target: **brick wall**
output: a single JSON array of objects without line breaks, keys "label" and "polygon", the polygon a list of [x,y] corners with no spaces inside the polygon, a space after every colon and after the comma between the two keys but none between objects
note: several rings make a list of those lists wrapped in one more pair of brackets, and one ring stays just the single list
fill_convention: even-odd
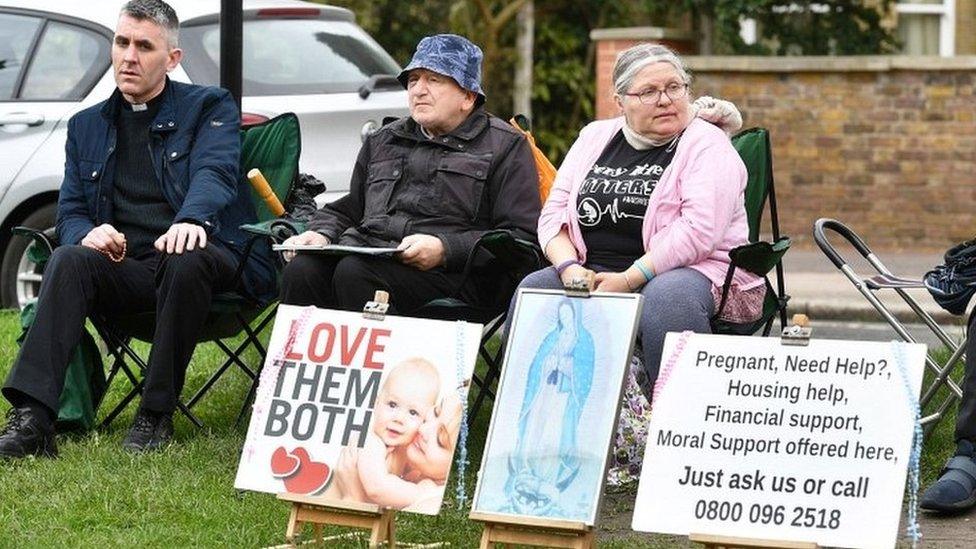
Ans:
[{"label": "brick wall", "polygon": [[872,248],[880,250],[923,249],[936,250],[976,235],[976,57],[934,58],[891,57],[795,58],[685,56],[694,75],[693,94],[721,97],[735,102],[743,113],[745,127],[764,126],[770,130],[774,154],[773,161],[781,227],[800,247],[812,247],[812,224],[818,217],[833,217],[847,223],[864,237]]}]

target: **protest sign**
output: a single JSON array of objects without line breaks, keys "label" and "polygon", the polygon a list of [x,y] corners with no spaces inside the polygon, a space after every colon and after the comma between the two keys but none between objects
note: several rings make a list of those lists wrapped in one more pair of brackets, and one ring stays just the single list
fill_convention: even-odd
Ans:
[{"label": "protest sign", "polygon": [[642,297],[638,294],[594,294],[584,298],[571,298],[556,290],[520,290],[471,514],[490,513],[581,522],[592,527],[595,522],[608,453],[625,374],[630,359]]},{"label": "protest sign", "polygon": [[824,340],[812,340],[807,347],[784,346],[776,339],[670,333],[666,341],[663,364],[677,353],[669,372],[665,364],[654,404],[633,521],[634,530],[687,535],[693,533],[774,540],[815,542],[823,546],[858,547],[893,547],[896,539],[915,418],[914,401],[921,387],[925,345]]},{"label": "protest sign", "polygon": [[329,500],[374,504],[390,508],[434,514],[439,510],[463,414],[462,408],[480,343],[481,325],[390,316],[380,320],[364,318],[363,314],[283,305],[279,307],[235,482],[236,488],[268,492],[316,495]]}]

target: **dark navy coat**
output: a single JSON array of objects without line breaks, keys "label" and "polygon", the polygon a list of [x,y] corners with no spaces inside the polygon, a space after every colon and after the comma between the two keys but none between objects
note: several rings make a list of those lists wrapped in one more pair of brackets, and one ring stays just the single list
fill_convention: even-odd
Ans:
[{"label": "dark navy coat", "polygon": [[[249,236],[238,227],[256,220],[248,186],[240,172],[240,118],[238,109],[229,92],[220,88],[168,81],[158,113],[150,128],[150,156],[153,168],[163,193],[176,215],[173,222],[191,222],[203,226],[208,234],[208,245],[217,244],[242,256]],[[60,189],[57,218],[57,233],[61,244],[78,244],[96,226],[113,222],[113,190],[115,170],[116,116],[124,99],[117,88],[110,98],[78,113],[69,120],[64,179]],[[275,294],[275,274],[270,249],[264,242],[253,247],[244,270],[244,292],[262,301],[269,301]]]}]

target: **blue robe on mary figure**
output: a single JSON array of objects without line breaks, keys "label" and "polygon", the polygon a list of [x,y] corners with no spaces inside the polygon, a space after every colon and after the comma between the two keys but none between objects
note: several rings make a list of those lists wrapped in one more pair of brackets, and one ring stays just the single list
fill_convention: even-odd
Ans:
[{"label": "blue robe on mary figure", "polygon": [[558,514],[559,506],[558,496],[569,486],[579,473],[581,464],[577,436],[581,414],[592,386],[595,350],[592,336],[583,326],[580,304],[574,300],[565,299],[557,306],[557,326],[546,335],[535,354],[528,372],[524,395],[518,419],[517,441],[515,451],[509,458],[509,476],[505,489],[517,514],[546,515]]}]

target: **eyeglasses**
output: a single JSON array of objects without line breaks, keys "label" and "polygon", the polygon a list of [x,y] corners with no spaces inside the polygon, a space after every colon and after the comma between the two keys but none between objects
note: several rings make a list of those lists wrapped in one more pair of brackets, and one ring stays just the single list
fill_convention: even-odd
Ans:
[{"label": "eyeglasses", "polygon": [[651,88],[638,93],[624,93],[625,96],[637,97],[642,104],[649,105],[658,103],[663,92],[672,102],[685,97],[689,85],[681,83],[672,83],[667,85],[664,89]]}]

